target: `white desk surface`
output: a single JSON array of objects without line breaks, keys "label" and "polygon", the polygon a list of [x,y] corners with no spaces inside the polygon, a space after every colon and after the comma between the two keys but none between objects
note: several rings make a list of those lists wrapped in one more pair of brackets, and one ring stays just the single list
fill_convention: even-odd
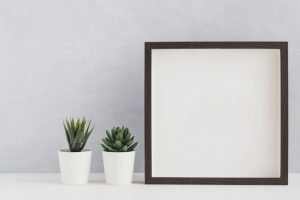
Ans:
[{"label": "white desk surface", "polygon": [[300,200],[300,174],[289,174],[289,185],[262,185],[258,186],[254,185],[238,185],[240,186],[232,185],[145,185],[143,174],[134,174],[134,183],[130,185],[115,186],[105,184],[103,174],[92,174],[89,183],[85,185],[63,185],[60,181],[60,174],[55,174],[36,173],[34,174],[0,174],[0,199],[3,200],[28,200],[103,200],[146,200],[151,199],[160,200],[188,200],[192,199],[203,200],[257,200]]}]

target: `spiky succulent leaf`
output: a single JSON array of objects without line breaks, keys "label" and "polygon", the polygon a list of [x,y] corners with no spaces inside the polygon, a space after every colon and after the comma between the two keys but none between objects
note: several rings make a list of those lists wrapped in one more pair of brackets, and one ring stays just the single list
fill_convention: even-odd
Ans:
[{"label": "spiky succulent leaf", "polygon": [[123,141],[123,144],[126,144],[130,139],[131,134],[132,133],[128,132]]},{"label": "spiky succulent leaf", "polygon": [[100,145],[103,147],[104,151],[109,151],[109,148],[103,144]]},{"label": "spiky succulent leaf", "polygon": [[109,132],[110,131],[106,130],[106,134],[109,141],[113,142],[114,140],[112,136]]},{"label": "spiky succulent leaf", "polygon": [[67,138],[67,142],[70,150],[71,147],[70,142],[70,137],[67,129],[65,123],[63,123],[64,128],[66,137]]},{"label": "spiky succulent leaf", "polygon": [[70,147],[73,142],[75,138],[75,136],[70,124],[69,120],[67,118],[66,120],[67,128],[69,139],[69,141]]},{"label": "spiky succulent leaf", "polygon": [[116,140],[116,134],[117,132],[114,127],[111,131],[111,133],[113,140]]},{"label": "spiky succulent leaf", "polygon": [[128,148],[128,151],[134,151],[134,150],[138,143],[136,141],[133,145]]},{"label": "spiky succulent leaf", "polygon": [[89,131],[87,131],[83,138],[83,148],[85,146],[89,137],[93,131],[94,129],[94,125],[93,128]]},{"label": "spiky succulent leaf", "polygon": [[109,142],[108,142],[106,138],[102,139],[102,140],[105,146],[106,145],[108,147],[113,147],[113,144]]},{"label": "spiky succulent leaf", "polygon": [[130,140],[125,144],[125,145],[129,147],[131,144],[132,146],[132,144],[134,141],[134,139]]},{"label": "spiky succulent leaf", "polygon": [[[76,127],[76,136],[73,144],[72,145],[72,149],[77,152],[82,150],[83,148],[83,141],[84,143],[83,139],[85,132],[85,124],[86,122],[84,118],[83,118],[82,122],[80,125],[80,121],[78,127]],[[80,120],[76,121],[78,122],[78,121]]]},{"label": "spiky succulent leaf", "polygon": [[72,117],[71,122],[71,127],[73,132],[76,133],[77,132],[74,119]]}]

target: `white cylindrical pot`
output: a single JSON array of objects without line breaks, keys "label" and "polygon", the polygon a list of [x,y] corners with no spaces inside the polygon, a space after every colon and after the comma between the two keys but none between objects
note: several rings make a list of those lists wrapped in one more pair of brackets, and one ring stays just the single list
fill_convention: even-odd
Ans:
[{"label": "white cylindrical pot", "polygon": [[90,171],[91,161],[92,151],[90,150],[84,150],[80,152],[71,152],[68,150],[59,150],[58,153],[60,166],[61,176],[62,182],[65,184],[86,184],[88,181]]},{"label": "white cylindrical pot", "polygon": [[110,152],[102,151],[104,165],[105,179],[107,184],[119,185],[122,184],[130,184],[132,183],[132,179],[134,166],[135,155],[135,151],[127,152]]}]

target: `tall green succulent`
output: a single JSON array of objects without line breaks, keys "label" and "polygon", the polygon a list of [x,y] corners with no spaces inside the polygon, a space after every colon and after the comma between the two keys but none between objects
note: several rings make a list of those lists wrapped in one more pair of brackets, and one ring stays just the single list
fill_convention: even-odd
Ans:
[{"label": "tall green succulent", "polygon": [[71,152],[78,152],[82,151],[85,146],[88,139],[94,128],[94,126],[90,131],[90,127],[91,121],[89,121],[87,128],[85,128],[86,124],[86,122],[85,118],[81,119],[79,117],[75,123],[75,120],[72,118],[68,119],[65,119],[67,120],[63,123],[67,139],[69,148]]},{"label": "tall green succulent", "polygon": [[125,152],[134,151],[138,143],[136,141],[134,144],[134,136],[131,136],[131,134],[128,128],[122,127],[123,128],[118,127],[114,128],[109,132],[107,129],[106,133],[106,137],[102,139],[103,143],[101,144],[103,148],[104,151],[111,152]]}]

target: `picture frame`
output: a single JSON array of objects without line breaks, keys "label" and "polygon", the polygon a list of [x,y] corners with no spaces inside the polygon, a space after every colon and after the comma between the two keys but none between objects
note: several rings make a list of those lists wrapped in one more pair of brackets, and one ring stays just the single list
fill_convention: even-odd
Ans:
[{"label": "picture frame", "polygon": [[145,184],[223,184],[246,185],[288,185],[288,42],[145,42]]}]

